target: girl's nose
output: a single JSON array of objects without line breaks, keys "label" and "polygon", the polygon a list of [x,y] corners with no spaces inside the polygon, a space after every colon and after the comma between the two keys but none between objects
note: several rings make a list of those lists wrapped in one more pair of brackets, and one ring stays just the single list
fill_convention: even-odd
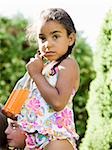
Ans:
[{"label": "girl's nose", "polygon": [[9,126],[8,126],[5,131],[5,134],[9,134],[10,132]]},{"label": "girl's nose", "polygon": [[48,42],[49,44],[48,39],[44,44],[45,48],[48,48]]},{"label": "girl's nose", "polygon": [[48,49],[52,46],[52,42],[51,39],[47,39],[45,43],[43,44],[45,44],[45,48],[49,48]]}]

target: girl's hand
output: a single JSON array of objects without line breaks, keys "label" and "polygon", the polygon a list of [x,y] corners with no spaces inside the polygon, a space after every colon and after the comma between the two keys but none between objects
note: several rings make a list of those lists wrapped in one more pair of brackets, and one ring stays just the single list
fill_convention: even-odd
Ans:
[{"label": "girl's hand", "polygon": [[43,69],[44,65],[41,57],[37,55],[35,55],[35,58],[31,58],[29,62],[28,62],[26,66],[27,70],[31,77],[32,77],[38,74],[42,74],[41,73]]}]

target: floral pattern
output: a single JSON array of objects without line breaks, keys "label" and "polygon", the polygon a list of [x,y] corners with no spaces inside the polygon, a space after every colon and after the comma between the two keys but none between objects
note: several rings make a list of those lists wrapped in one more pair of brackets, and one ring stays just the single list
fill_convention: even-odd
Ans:
[{"label": "floral pattern", "polygon": [[70,126],[72,118],[72,114],[71,111],[66,108],[65,110],[61,112],[61,115],[58,115],[57,113],[56,118],[56,123],[59,128],[65,127],[68,128],[66,127]]},{"label": "floral pattern", "polygon": [[[30,96],[22,108],[21,112],[18,116],[18,122],[22,129],[31,134],[27,134],[26,145],[26,147],[28,147],[31,149],[35,148],[39,150],[39,149],[42,150],[45,145],[49,143],[49,141],[57,139],[68,139],[72,144],[76,150],[76,148],[75,140],[79,139],[78,138],[78,136],[76,132],[75,131],[75,126],[73,116],[72,103],[72,99],[75,93],[74,94],[74,89],[73,91],[67,105],[62,111],[58,112],[54,111],[52,107],[53,106],[48,105],[41,95],[39,91],[35,85],[35,83],[33,83],[32,90]],[[52,75],[51,76],[51,71],[52,67],[49,67],[49,69],[43,71],[43,74],[51,85],[54,86],[55,86],[57,81],[58,75],[59,70],[57,66],[56,71],[55,69],[56,73]]]}]

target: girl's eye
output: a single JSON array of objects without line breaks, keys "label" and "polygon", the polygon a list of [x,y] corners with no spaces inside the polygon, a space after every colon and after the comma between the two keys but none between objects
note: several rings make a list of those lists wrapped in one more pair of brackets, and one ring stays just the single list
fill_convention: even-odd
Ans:
[{"label": "girl's eye", "polygon": [[53,39],[55,40],[60,36],[57,35],[53,35]]},{"label": "girl's eye", "polygon": [[46,40],[46,38],[44,37],[39,37],[39,39],[43,42],[47,41]]}]

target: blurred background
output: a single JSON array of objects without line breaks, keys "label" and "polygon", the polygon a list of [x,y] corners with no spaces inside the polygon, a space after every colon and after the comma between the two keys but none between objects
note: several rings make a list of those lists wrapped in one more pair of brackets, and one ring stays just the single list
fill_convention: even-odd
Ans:
[{"label": "blurred background", "polygon": [[28,0],[30,1],[24,0],[10,0],[10,2],[7,0],[0,0],[0,15],[9,16],[7,17],[12,17],[18,14],[20,14],[24,16],[24,17],[28,19],[32,19],[37,18],[41,10],[45,8],[54,7],[59,7],[63,8],[70,14],[74,21],[77,30],[81,30],[84,31],[84,35],[86,36],[88,40],[91,44],[91,46],[95,48],[96,39],[98,35],[99,29],[103,18],[108,9],[112,7],[112,1],[110,0],[83,0],[85,1],[79,0],[65,0],[67,1],[61,0],[55,0],[57,1],[49,0],[46,1],[44,0],[39,1],[35,0]]},{"label": "blurred background", "polygon": [[25,66],[29,59],[34,56],[38,48],[38,44],[33,40],[29,42],[26,38],[26,30],[28,23],[37,20],[41,10],[51,7],[59,7],[65,9],[69,13],[73,20],[75,24],[77,31],[77,41],[75,46],[73,49],[72,57],[76,58],[79,64],[80,68],[81,79],[80,84],[79,90],[74,98],[73,102],[74,110],[74,116],[76,125],[76,129],[80,137],[78,143],[78,149],[83,150],[112,150],[112,0],[83,0],[85,1],[77,0],[40,0],[42,1],[33,0],[29,1],[25,0],[0,0],[0,102],[3,106],[6,102],[17,81],[23,76],[26,71]]}]

